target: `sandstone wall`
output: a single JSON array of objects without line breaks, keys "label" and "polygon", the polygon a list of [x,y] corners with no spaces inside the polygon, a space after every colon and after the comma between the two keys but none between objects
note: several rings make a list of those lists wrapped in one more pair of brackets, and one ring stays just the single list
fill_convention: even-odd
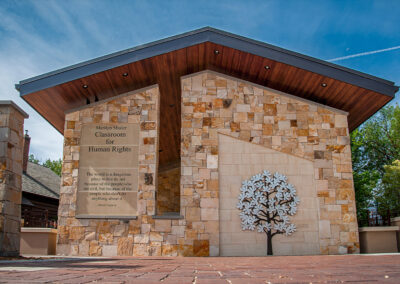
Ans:
[{"label": "sandstone wall", "polygon": [[[275,237],[276,252],[282,254],[307,254],[314,253],[329,254],[358,252],[359,250],[347,118],[345,113],[269,89],[207,71],[182,78],[182,110],[180,192],[180,213],[184,219],[159,219],[155,214],[159,205],[166,211],[171,209],[164,202],[168,198],[165,189],[171,185],[176,175],[168,175],[165,180],[157,175],[159,91],[157,87],[128,93],[109,101],[96,103],[66,115],[64,157],[59,215],[58,253],[72,255],[120,255],[217,256],[231,250],[230,254],[236,254],[234,247],[228,246],[238,244],[243,232],[234,224],[237,220],[234,204],[236,192],[239,188],[235,182],[248,177],[260,169],[277,169],[289,175],[295,185],[301,190],[302,206],[298,216],[299,232],[291,238]],[[75,211],[79,157],[79,147],[82,124],[99,122],[115,124],[140,122],[138,216],[136,220],[112,219],[75,219]],[[248,165],[247,171],[233,164],[233,156],[241,152],[229,152],[230,139],[237,141],[243,151],[239,163]],[[264,242],[259,249],[265,249],[264,236],[248,235],[249,241]],[[226,216],[224,211],[230,211],[229,226],[223,223]],[[252,162],[261,152],[264,161]],[[265,161],[264,157],[277,157],[275,162]],[[160,201],[155,201],[156,189],[160,197]],[[307,245],[300,249],[303,238]],[[233,231],[225,230],[230,226],[234,226]],[[225,241],[230,235],[231,243]]]},{"label": "sandstone wall", "polygon": [[26,113],[19,109],[15,104],[10,101],[0,101],[0,256],[18,256],[20,248],[20,229],[22,186],[22,178],[23,130],[24,119],[28,117]]},{"label": "sandstone wall", "polygon": [[321,254],[351,253],[359,251],[359,247],[352,175],[350,143],[347,118],[345,113],[285,94],[211,72],[202,72],[182,79],[182,148],[181,212],[184,212],[187,222],[191,222],[199,228],[198,221],[206,230],[206,236],[209,240],[211,254],[219,254],[218,250],[220,246],[219,233],[219,204],[226,202],[219,195],[220,185],[218,166],[219,153],[218,134],[222,133],[233,137],[287,154],[310,160],[313,164],[319,213],[319,241]]},{"label": "sandstone wall", "polygon": [[[143,255],[160,254],[163,235],[167,230],[163,224],[157,224],[151,217],[155,212],[155,185],[154,181],[156,170],[157,153],[158,109],[159,94],[158,87],[152,87],[147,89],[122,95],[109,101],[96,103],[70,113],[66,114],[64,136],[64,152],[62,174],[62,184],[60,196],[57,250],[57,254],[78,255],[102,255],[106,256],[121,255]],[[139,217],[135,220],[105,219],[75,219],[76,209],[76,196],[77,190],[81,131],[82,125],[89,123],[105,123],[109,124],[128,123],[140,123],[139,166],[139,182],[137,207]],[[144,182],[147,177],[148,182]]]}]

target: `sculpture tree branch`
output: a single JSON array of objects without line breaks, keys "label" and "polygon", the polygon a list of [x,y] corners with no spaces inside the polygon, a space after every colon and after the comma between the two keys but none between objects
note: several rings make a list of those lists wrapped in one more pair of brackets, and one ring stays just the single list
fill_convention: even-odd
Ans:
[{"label": "sculpture tree branch", "polygon": [[257,228],[258,232],[264,232],[267,236],[268,255],[272,255],[272,237],[278,234],[283,234],[290,235],[295,232],[296,228],[294,224],[290,223],[289,215],[290,216],[295,214],[299,203],[294,186],[287,182],[287,177],[277,173],[272,175],[269,171],[264,171],[243,182],[237,206],[242,212],[240,215],[243,230],[254,230]]}]

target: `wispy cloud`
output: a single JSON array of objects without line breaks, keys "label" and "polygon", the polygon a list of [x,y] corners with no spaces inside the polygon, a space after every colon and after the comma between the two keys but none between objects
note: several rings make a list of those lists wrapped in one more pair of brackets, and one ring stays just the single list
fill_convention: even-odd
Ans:
[{"label": "wispy cloud", "polygon": [[327,60],[327,61],[332,62],[354,58],[359,57],[366,56],[379,53],[390,51],[400,49],[400,46],[395,46],[393,47],[382,49],[371,51],[359,53],[351,55],[335,58]]},{"label": "wispy cloud", "polygon": [[[341,1],[321,1],[308,5],[301,1],[259,1],[249,0],[245,2],[237,0],[201,1],[160,0],[148,1],[101,0],[91,1],[72,0],[66,1],[30,1],[0,0],[0,99],[12,99],[31,115],[25,123],[25,128],[29,130],[32,138],[31,145],[32,152],[42,159],[50,158],[54,159],[62,156],[62,136],[20,97],[14,86],[18,81],[99,56],[205,26],[211,26],[320,58],[332,57],[345,47],[374,49],[369,42],[384,42],[392,48],[350,55],[331,59],[331,62],[398,49],[399,20],[400,6],[394,2],[389,5],[387,1],[377,1],[372,7],[360,12],[359,4],[348,1],[345,6]],[[347,67],[353,68],[395,81],[399,85],[398,68],[400,61],[398,56],[391,56],[384,61],[379,58],[379,64],[385,68],[376,68],[372,65],[355,65],[352,60],[345,61]]]}]

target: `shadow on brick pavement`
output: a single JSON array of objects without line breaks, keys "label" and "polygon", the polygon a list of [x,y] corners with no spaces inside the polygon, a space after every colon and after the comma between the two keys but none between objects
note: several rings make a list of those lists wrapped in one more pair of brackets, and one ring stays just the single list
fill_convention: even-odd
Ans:
[{"label": "shadow on brick pavement", "polygon": [[44,260],[0,262],[0,283],[89,283],[93,282],[108,283],[194,283],[198,284],[213,283],[342,283],[400,283],[400,253],[391,255],[356,255],[334,256],[284,256],[262,257],[220,257],[198,258],[166,257],[134,257],[53,259]]}]

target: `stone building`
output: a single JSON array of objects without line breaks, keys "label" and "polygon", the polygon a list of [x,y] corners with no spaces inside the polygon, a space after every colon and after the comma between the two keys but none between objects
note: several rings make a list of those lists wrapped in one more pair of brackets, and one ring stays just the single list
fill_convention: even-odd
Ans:
[{"label": "stone building", "polygon": [[49,168],[29,161],[30,136],[26,133],[24,137],[24,147],[22,165],[22,188],[21,211],[21,226],[26,227],[56,228],[58,216],[58,209],[61,178]]},{"label": "stone building", "polygon": [[270,45],[211,28],[204,28],[88,61],[20,82],[17,87],[24,99],[65,136],[58,225],[58,254],[112,256],[118,255],[209,256],[266,255],[266,234],[242,230],[236,205],[243,181],[265,170],[282,173],[294,185],[301,200],[297,213],[292,219],[298,230],[290,237],[278,236],[273,239],[274,253],[278,255],[341,254],[360,252],[353,184],[349,133],[391,100],[398,89],[392,82]]}]

